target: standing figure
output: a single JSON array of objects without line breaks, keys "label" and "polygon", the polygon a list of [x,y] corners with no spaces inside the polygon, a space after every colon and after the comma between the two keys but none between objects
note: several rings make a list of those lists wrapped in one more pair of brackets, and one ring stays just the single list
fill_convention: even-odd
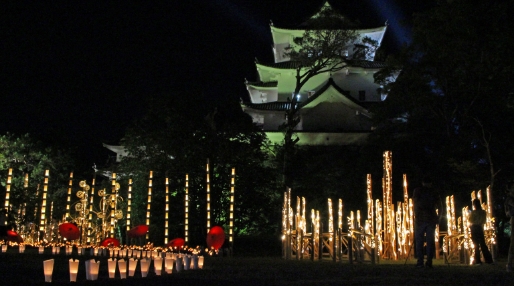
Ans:
[{"label": "standing figure", "polygon": [[472,202],[474,209],[471,213],[469,217],[469,221],[471,225],[470,229],[471,231],[471,238],[473,242],[474,246],[474,265],[481,265],[480,250],[482,251],[483,256],[486,263],[490,264],[494,263],[493,262],[492,256],[489,250],[485,241],[484,229],[484,225],[486,222],[487,211],[483,210],[479,200],[475,198]]},{"label": "standing figure", "polygon": [[[514,181],[508,184],[507,187],[508,194],[505,203],[505,211],[507,216],[510,216],[510,221],[511,229],[512,230],[513,225],[514,227]],[[514,261],[514,236],[511,230],[509,252],[508,250],[508,261],[506,267],[507,272],[511,272],[513,271]]]},{"label": "standing figure", "polygon": [[[437,191],[433,188],[431,178],[428,176],[424,176],[422,183],[422,187],[416,188],[413,193],[415,238],[415,249],[417,257],[417,262],[416,267],[421,268],[423,267],[432,268],[432,262],[435,252],[435,234],[436,226],[439,222],[439,215],[437,210],[442,211],[442,205],[440,197]],[[425,240],[426,236],[426,252],[427,258],[426,263],[424,266],[424,259],[423,248]]]}]

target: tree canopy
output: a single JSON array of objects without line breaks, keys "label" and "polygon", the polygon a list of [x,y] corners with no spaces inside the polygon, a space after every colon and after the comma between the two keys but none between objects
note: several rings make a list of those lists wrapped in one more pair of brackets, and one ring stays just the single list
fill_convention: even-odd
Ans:
[{"label": "tree canopy", "polygon": [[[514,152],[511,147],[514,142],[513,110],[511,104],[513,95],[514,57],[512,48],[514,41],[512,21],[508,20],[513,7],[513,1],[474,1],[454,0],[450,1],[439,1],[437,7],[415,17],[412,43],[395,59],[389,59],[390,69],[376,76],[377,81],[383,84],[388,95],[387,100],[373,110],[378,128],[376,134],[377,144],[404,154],[411,170],[419,176],[423,173],[430,172],[437,176],[448,192],[467,195],[473,189],[484,189],[489,185],[500,195],[495,185],[513,177]],[[401,68],[402,72],[395,83],[385,80],[390,72]]]},{"label": "tree canopy", "polygon": [[[259,232],[276,230],[280,208],[279,195],[275,187],[276,175],[269,161],[268,142],[264,133],[256,128],[249,117],[243,112],[238,104],[229,100],[211,104],[201,92],[189,91],[180,96],[172,95],[153,100],[146,115],[128,130],[122,142],[130,155],[123,158],[117,173],[132,177],[137,186],[134,201],[138,204],[144,204],[146,200],[146,184],[149,170],[155,171],[154,187],[163,189],[164,177],[169,177],[172,190],[172,220],[176,222],[172,227],[172,232],[178,235],[183,233],[184,187],[185,175],[189,174],[189,188],[191,232],[195,232],[203,238],[207,232],[205,228],[206,196],[206,163],[209,158],[211,171],[210,183],[211,195],[211,225],[228,225],[230,178],[231,169],[235,167],[236,177],[235,201],[236,205],[235,228],[237,234],[254,234]],[[163,192],[154,192],[157,210],[165,207],[157,204],[162,204]],[[134,214],[133,219],[141,218],[143,213]]]}]

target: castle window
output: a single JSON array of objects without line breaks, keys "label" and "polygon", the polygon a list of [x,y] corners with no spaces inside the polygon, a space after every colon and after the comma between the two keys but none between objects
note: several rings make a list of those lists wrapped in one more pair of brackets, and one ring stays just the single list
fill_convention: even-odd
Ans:
[{"label": "castle window", "polygon": [[360,90],[359,93],[359,100],[361,101],[365,101],[366,99],[366,97],[365,90]]}]

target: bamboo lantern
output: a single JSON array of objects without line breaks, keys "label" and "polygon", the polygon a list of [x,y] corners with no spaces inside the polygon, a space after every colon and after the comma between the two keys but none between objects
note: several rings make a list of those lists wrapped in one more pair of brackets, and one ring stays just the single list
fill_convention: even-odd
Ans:
[{"label": "bamboo lantern", "polygon": [[230,191],[230,201],[229,228],[229,242],[232,248],[233,244],[233,239],[234,219],[234,202],[235,182],[235,168],[232,168],[231,176]]},{"label": "bamboo lantern", "polygon": [[76,282],[77,275],[79,266],[79,261],[78,259],[74,260],[73,258],[69,260],[69,268],[70,282]]},{"label": "bamboo lantern", "polygon": [[70,175],[69,179],[69,183],[67,195],[66,212],[66,218],[68,218],[70,217],[70,213],[71,197],[72,190],[73,178],[73,172],[71,172]]},{"label": "bamboo lantern", "polygon": [[45,282],[52,282],[52,278],[54,263],[54,259],[51,259],[43,261],[44,269]]},{"label": "bamboo lantern", "polygon": [[114,237],[115,227],[115,216],[117,200],[116,180],[116,173],[113,172],[112,174],[111,185],[111,201],[114,201],[114,207],[111,207],[111,216],[110,229],[110,233],[111,237]]},{"label": "bamboo lantern", "polygon": [[49,179],[49,170],[45,170],[44,181],[43,188],[42,201],[40,213],[40,222],[39,229],[40,233],[45,231],[46,217],[46,213],[47,195]]},{"label": "bamboo lantern", "polygon": [[[395,231],[394,226],[395,222],[394,215],[394,205],[392,201],[392,151],[385,151],[383,154],[383,177],[382,181],[383,187],[383,227],[384,235],[383,240],[386,245],[394,245],[394,233]],[[394,247],[389,247],[383,250],[388,250],[387,253],[383,253],[385,258],[395,258],[396,255]]]},{"label": "bamboo lantern", "polygon": [[189,227],[188,221],[189,215],[188,217],[189,211],[189,194],[188,196],[189,190],[189,183],[188,174],[186,174],[185,181],[185,223],[184,228],[185,234],[184,238],[186,245],[188,242],[188,225]]},{"label": "bamboo lantern", "polygon": [[[131,213],[132,195],[132,183],[133,185],[132,179],[129,179],[128,188],[127,201],[127,205],[126,224],[126,230],[127,232],[130,231],[131,227]],[[127,237],[127,245],[128,243],[128,235]]]},{"label": "bamboo lantern", "polygon": [[164,239],[164,244],[167,245],[169,237],[168,229],[169,229],[168,225],[169,213],[169,180],[166,176],[165,181],[165,212]]},{"label": "bamboo lantern", "polygon": [[127,269],[127,263],[124,259],[120,259],[119,261],[118,259],[118,266],[120,274],[120,278],[122,279],[126,279]]},{"label": "bamboo lantern", "polygon": [[209,163],[209,159],[207,159],[206,170],[206,185],[207,201],[206,205],[207,211],[207,231],[209,231],[211,227],[209,226],[211,225],[210,222],[211,218],[210,213],[210,174]]},{"label": "bamboo lantern", "polygon": [[153,258],[153,262],[155,273],[158,276],[160,276],[162,271],[162,267],[163,263],[162,262],[162,258],[158,256],[157,256]]},{"label": "bamboo lantern", "polygon": [[[9,212],[10,196],[10,192],[12,181],[12,168],[9,168],[8,173],[6,185],[5,203],[4,206],[7,211],[8,212]],[[4,223],[6,226],[8,223],[7,218]]]},{"label": "bamboo lantern", "polygon": [[[150,220],[151,208],[151,204],[152,198],[151,200],[152,194],[152,185],[153,175],[153,171],[150,171],[149,177],[148,194],[147,204],[146,221],[146,225],[149,226],[150,226]],[[147,232],[146,234],[146,238],[148,241],[149,237],[149,232]]]}]

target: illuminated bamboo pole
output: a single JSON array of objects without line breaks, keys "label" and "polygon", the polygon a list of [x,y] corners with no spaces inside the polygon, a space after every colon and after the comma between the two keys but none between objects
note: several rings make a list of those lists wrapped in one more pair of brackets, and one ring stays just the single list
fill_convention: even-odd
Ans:
[{"label": "illuminated bamboo pole", "polygon": [[[367,180],[366,178],[367,186],[367,224],[366,222],[367,228],[367,233],[370,234],[370,238],[373,242],[374,238],[374,207],[372,195],[372,181],[371,174],[367,174]],[[372,241],[370,245],[374,244],[373,243]]]},{"label": "illuminated bamboo pole", "polygon": [[73,178],[73,172],[71,172],[69,178],[69,182],[67,195],[66,208],[66,218],[67,218],[71,217],[70,213],[71,197],[72,190]]},{"label": "illuminated bamboo pole", "polygon": [[207,225],[207,232],[209,232],[211,224],[210,202],[210,173],[209,158],[207,158],[206,169],[206,191],[207,201],[206,205]]},{"label": "illuminated bamboo pole", "polygon": [[[12,168],[9,168],[7,178],[6,184],[6,188],[5,201],[4,206],[6,209],[7,214],[8,214],[10,210],[9,206],[10,202],[10,192],[12,181]],[[4,225],[8,225],[8,219],[5,219]]]},{"label": "illuminated bamboo pole", "polygon": [[45,170],[44,181],[43,186],[42,201],[40,211],[40,219],[39,230],[40,232],[44,232],[46,223],[46,213],[47,195],[49,179],[49,170]]},{"label": "illuminated bamboo pole", "polygon": [[333,212],[332,201],[329,197],[328,200],[328,232],[332,234],[333,234],[334,228],[334,224],[333,226],[334,221]]},{"label": "illuminated bamboo pole", "polygon": [[[147,204],[146,221],[146,225],[149,226],[150,226],[151,205],[152,190],[153,182],[152,184],[153,176],[153,171],[150,171],[149,175],[148,194]],[[146,238],[148,241],[149,237],[149,232],[147,232],[146,234]]]},{"label": "illuminated bamboo pole", "polygon": [[233,248],[233,239],[234,233],[233,235],[234,223],[234,215],[235,185],[235,168],[232,168],[231,173],[230,194],[230,201],[229,228],[229,239],[230,247]]},{"label": "illuminated bamboo pole", "polygon": [[[127,206],[126,225],[126,231],[127,233],[130,231],[131,227],[131,218],[132,192],[132,188],[133,182],[131,178],[130,178],[128,183],[127,202]],[[129,244],[128,233],[127,235],[127,239],[126,244]]]},{"label": "illuminated bamboo pole", "polygon": [[110,233],[111,237],[114,237],[115,233],[115,215],[117,199],[116,180],[116,173],[113,172],[112,174],[111,183],[111,202],[114,202],[114,206],[113,208],[111,204],[111,216],[110,229]]},{"label": "illuminated bamboo pole", "polygon": [[95,190],[96,172],[93,177],[91,186],[90,203],[89,208],[88,223],[87,242],[88,244],[91,243],[92,229],[93,214],[94,196]]},{"label": "illuminated bamboo pole", "polygon": [[287,194],[286,197],[286,259],[290,259],[291,257],[291,242],[292,244],[291,237],[291,222],[292,218],[291,203],[291,188],[288,188]]},{"label": "illuminated bamboo pole", "polygon": [[343,203],[342,199],[339,199],[338,202],[338,229],[342,229],[343,225]]},{"label": "illuminated bamboo pole", "polygon": [[168,220],[169,218],[169,178],[166,177],[165,180],[165,216],[164,235],[164,244],[166,245],[168,244],[169,234],[168,230],[169,230]]},{"label": "illuminated bamboo pole", "polygon": [[382,181],[383,187],[383,213],[384,235],[383,240],[384,244],[390,246],[386,249],[384,249],[385,253],[383,253],[384,258],[390,257],[395,257],[395,250],[392,246],[394,233],[394,216],[392,216],[392,211],[394,214],[394,206],[392,202],[392,151],[385,151],[383,154],[383,177]]},{"label": "illuminated bamboo pole", "polygon": [[185,214],[185,223],[184,232],[185,240],[186,244],[187,244],[189,236],[189,191],[189,183],[188,174],[186,174],[185,177],[185,196],[184,200]]},{"label": "illuminated bamboo pole", "polygon": [[378,255],[382,255],[383,248],[382,237],[383,239],[382,224],[382,220],[383,222],[382,215],[382,206],[380,200],[377,199],[375,204],[376,216],[376,224],[375,222],[376,230],[376,238],[378,250]]}]

